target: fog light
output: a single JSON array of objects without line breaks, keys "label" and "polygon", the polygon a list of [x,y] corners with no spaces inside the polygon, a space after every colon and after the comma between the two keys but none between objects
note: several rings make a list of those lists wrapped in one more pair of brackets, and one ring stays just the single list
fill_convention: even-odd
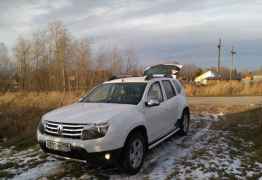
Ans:
[{"label": "fog light", "polygon": [[105,158],[106,160],[110,160],[111,156],[110,154],[105,154]]}]

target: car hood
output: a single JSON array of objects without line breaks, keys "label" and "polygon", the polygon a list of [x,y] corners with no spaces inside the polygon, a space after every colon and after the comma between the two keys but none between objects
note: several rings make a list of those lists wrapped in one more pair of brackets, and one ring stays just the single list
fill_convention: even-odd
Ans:
[{"label": "car hood", "polygon": [[54,110],[46,114],[42,117],[43,120],[47,120],[51,121],[67,123],[101,123],[109,120],[120,113],[130,110],[134,109],[137,107],[135,105],[121,104],[98,103],[97,103],[74,103],[74,104],[60,108]]}]

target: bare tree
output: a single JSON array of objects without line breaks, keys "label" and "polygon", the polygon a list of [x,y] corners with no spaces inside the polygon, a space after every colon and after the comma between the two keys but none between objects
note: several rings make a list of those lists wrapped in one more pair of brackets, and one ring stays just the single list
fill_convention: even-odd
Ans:
[{"label": "bare tree", "polygon": [[112,74],[118,74],[122,72],[123,63],[123,59],[118,49],[116,48],[114,48],[111,53],[110,55],[111,59],[110,58],[111,64],[111,70]]},{"label": "bare tree", "polygon": [[3,73],[3,72],[8,70],[10,67],[10,61],[8,53],[8,50],[4,43],[0,43],[0,70],[1,70],[0,72]]},{"label": "bare tree", "polygon": [[85,40],[80,40],[80,42],[78,42],[78,47],[76,44],[76,49],[77,53],[76,58],[77,56],[77,84],[78,88],[83,88],[87,86],[88,84],[89,79],[88,78],[88,71],[92,70],[91,69],[91,55],[90,50],[89,43],[87,39],[83,39]]},{"label": "bare tree", "polygon": [[49,24],[48,29],[49,34],[50,38],[50,45],[49,47],[51,48],[49,52],[54,53],[50,55],[52,56],[51,57],[54,62],[54,72],[56,79],[56,83],[59,85],[57,86],[59,89],[60,85],[59,84],[63,85],[62,86],[62,90],[65,91],[66,91],[66,66],[65,68],[66,62],[65,64],[66,49],[68,44],[66,43],[69,41],[69,37],[64,26],[61,22],[54,22]]},{"label": "bare tree", "polygon": [[33,88],[40,91],[43,90],[47,89],[48,85],[47,80],[48,75],[47,66],[48,62],[47,61],[47,46],[46,48],[47,41],[46,36],[47,32],[45,31],[39,31],[33,34],[32,45],[31,51],[32,55],[32,59],[33,77],[34,75],[33,82],[35,87]]},{"label": "bare tree", "polygon": [[0,43],[0,90],[3,91],[9,90],[10,82],[11,84],[10,80],[14,77],[14,65],[11,61],[8,50],[4,43]]},{"label": "bare tree", "polygon": [[138,70],[138,63],[136,55],[137,54],[133,51],[135,50],[129,49],[125,54],[125,61],[124,63],[126,67],[125,72],[127,74],[132,74],[137,75],[140,73],[136,70]]},{"label": "bare tree", "polygon": [[23,91],[24,90],[29,88],[30,68],[30,42],[27,40],[21,37],[20,37],[17,42],[15,49],[15,54],[17,62],[17,72],[19,80],[20,85]]},{"label": "bare tree", "polygon": [[129,73],[138,73],[137,59],[134,52],[130,50],[126,51],[126,53],[121,52],[119,49],[115,48],[111,50],[107,49],[104,51],[98,51],[95,56],[92,54],[89,41],[85,38],[76,40],[66,29],[64,25],[60,22],[51,22],[47,28],[40,31],[36,31],[32,36],[27,39],[20,37],[17,41],[14,51],[16,59],[16,63],[18,79],[21,89],[26,90],[35,90],[39,91],[50,90],[70,91],[76,89],[84,89],[89,88],[109,78],[112,74]]}]

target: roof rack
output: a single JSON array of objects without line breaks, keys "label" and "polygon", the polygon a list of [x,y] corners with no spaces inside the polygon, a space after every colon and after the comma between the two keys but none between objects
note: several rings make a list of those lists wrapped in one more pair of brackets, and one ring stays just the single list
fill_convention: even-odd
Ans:
[{"label": "roof rack", "polygon": [[[182,69],[183,65],[177,64],[156,64],[158,65],[150,66],[144,69],[144,74],[145,80],[149,80],[155,78],[161,78],[165,77],[166,78],[176,78],[177,73]],[[109,82],[111,80],[119,79],[123,79],[125,78],[136,77],[134,76],[129,74],[125,74],[123,75],[113,75],[109,78]]]}]

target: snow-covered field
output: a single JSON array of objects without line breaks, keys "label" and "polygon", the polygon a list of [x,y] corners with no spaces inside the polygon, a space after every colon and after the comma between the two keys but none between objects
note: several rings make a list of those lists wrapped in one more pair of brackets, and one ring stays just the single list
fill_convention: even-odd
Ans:
[{"label": "snow-covered field", "polygon": [[[191,131],[188,135],[183,137],[176,135],[161,144],[149,152],[147,156],[143,167],[137,175],[130,177],[120,173],[116,168],[93,168],[83,163],[57,160],[42,153],[37,146],[27,150],[18,152],[12,147],[8,149],[4,149],[0,147],[0,179],[15,179],[19,180],[28,179],[118,179],[150,179],[154,180],[175,179],[209,179],[213,178],[218,179],[245,179],[249,178],[258,179],[262,179],[262,164],[251,159],[251,154],[242,149],[253,147],[252,143],[246,142],[240,143],[242,146],[235,146],[233,143],[236,137],[231,136],[230,132],[211,129],[212,122],[219,120],[219,115],[209,114],[204,114],[200,115],[196,115],[192,117]],[[236,140],[243,141],[241,138]]]}]

